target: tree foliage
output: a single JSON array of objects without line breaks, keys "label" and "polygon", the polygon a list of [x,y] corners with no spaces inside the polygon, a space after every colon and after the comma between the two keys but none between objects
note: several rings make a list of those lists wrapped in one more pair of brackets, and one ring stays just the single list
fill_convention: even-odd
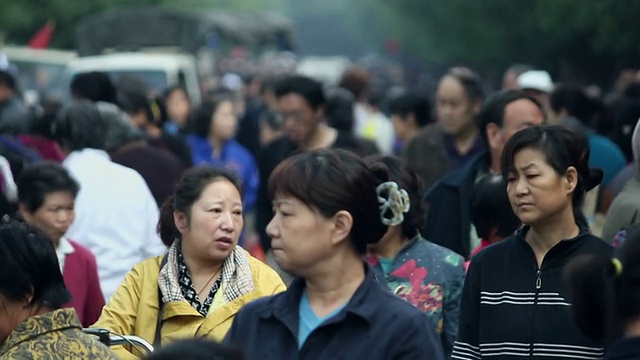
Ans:
[{"label": "tree foliage", "polygon": [[489,68],[503,67],[515,62],[532,64],[550,70],[556,77],[575,81],[600,80],[611,77],[613,72],[618,68],[640,60],[640,24],[634,15],[640,13],[640,2],[629,0],[596,0],[592,1],[572,0],[487,0],[477,1],[455,0],[373,0],[370,4],[388,34],[399,39],[407,49],[420,55],[423,61],[433,64],[445,64],[464,63],[471,66]]},{"label": "tree foliage", "polygon": [[181,7],[208,7],[226,9],[249,10],[261,9],[282,11],[283,0],[178,0],[92,0],[88,1],[72,0],[4,0],[0,14],[0,34],[4,34],[5,43],[18,44],[25,44],[37,30],[49,20],[53,20],[56,24],[56,28],[52,46],[63,48],[74,48],[74,42],[75,26],[78,20],[87,15],[109,8],[119,6],[144,5],[153,5]]}]

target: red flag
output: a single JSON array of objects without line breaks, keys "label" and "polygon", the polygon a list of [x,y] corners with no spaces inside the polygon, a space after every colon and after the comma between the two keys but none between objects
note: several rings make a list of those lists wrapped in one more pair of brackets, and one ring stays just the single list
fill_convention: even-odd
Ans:
[{"label": "red flag", "polygon": [[50,20],[31,38],[28,44],[29,47],[36,49],[44,49],[48,47],[52,37],[55,27],[54,21]]}]

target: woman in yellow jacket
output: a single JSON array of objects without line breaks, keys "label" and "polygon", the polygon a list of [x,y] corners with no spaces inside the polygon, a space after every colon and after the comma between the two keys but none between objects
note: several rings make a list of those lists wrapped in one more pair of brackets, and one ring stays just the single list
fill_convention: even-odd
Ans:
[{"label": "woman in yellow jacket", "polygon": [[[251,256],[237,244],[243,225],[241,186],[232,174],[224,170],[206,166],[193,168],[187,171],[177,185],[175,194],[166,201],[162,208],[158,230],[163,241],[169,249],[165,256],[148,259],[136,265],[127,275],[124,281],[105,307],[100,318],[94,327],[105,328],[118,334],[138,336],[158,346],[178,339],[200,337],[222,340],[228,331],[237,312],[246,304],[255,299],[284,291],[286,287],[275,271]],[[115,348],[120,358],[131,358],[142,355],[136,351],[130,352],[123,348]]]}]

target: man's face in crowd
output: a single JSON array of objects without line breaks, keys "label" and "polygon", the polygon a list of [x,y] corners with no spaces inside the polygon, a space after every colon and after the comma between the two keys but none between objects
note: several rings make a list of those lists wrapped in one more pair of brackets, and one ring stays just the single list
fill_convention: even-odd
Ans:
[{"label": "man's face in crowd", "polygon": [[300,143],[307,141],[317,128],[321,118],[322,110],[320,109],[314,110],[305,98],[298,94],[292,93],[280,97],[278,100],[278,109],[282,117],[284,125],[284,131],[287,137],[293,142]]},{"label": "man's face in crowd", "polygon": [[506,105],[504,112],[503,125],[501,128],[491,122],[487,128],[487,133],[490,147],[494,153],[501,154],[505,144],[515,133],[527,127],[543,124],[544,119],[544,115],[540,108],[533,102],[527,99],[519,99]]}]

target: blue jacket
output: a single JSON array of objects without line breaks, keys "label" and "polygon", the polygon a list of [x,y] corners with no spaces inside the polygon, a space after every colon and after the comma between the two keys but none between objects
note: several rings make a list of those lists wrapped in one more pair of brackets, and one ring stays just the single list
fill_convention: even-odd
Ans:
[{"label": "blue jacket", "polygon": [[225,341],[244,350],[248,360],[339,359],[359,359],[374,360],[381,359],[409,360],[424,359],[435,360],[443,358],[441,347],[428,317],[409,304],[393,295],[376,281],[375,272],[367,266],[365,279],[347,305],[337,314],[326,321],[311,333],[300,350],[297,341],[299,322],[299,304],[305,285],[305,280],[298,277],[287,291],[271,297],[255,300],[244,307],[237,315]]},{"label": "blue jacket", "polygon": [[259,173],[254,159],[247,149],[234,140],[227,141],[223,147],[220,158],[213,158],[213,151],[208,139],[194,135],[191,135],[186,138],[192,152],[193,165],[211,164],[217,166],[226,168],[236,172],[243,184],[244,202],[245,211],[251,211],[256,203],[259,181]]},{"label": "blue jacket", "polygon": [[434,185],[427,193],[425,199],[429,209],[425,228],[422,233],[425,238],[434,243],[445,247],[465,257],[469,257],[470,251],[469,237],[471,229],[471,201],[475,182],[479,173],[489,169],[490,160],[488,152],[476,157],[460,168],[449,173]]}]

